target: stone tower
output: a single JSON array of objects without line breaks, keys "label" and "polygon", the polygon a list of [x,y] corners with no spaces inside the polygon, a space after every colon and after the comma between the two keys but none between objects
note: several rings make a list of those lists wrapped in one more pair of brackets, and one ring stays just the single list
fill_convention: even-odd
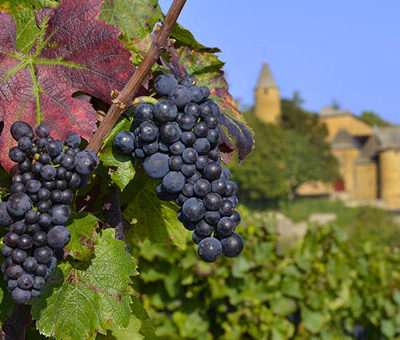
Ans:
[{"label": "stone tower", "polygon": [[255,91],[255,113],[258,118],[262,121],[266,123],[275,123],[279,121],[281,113],[280,97],[280,93],[267,63],[264,63],[259,77]]}]

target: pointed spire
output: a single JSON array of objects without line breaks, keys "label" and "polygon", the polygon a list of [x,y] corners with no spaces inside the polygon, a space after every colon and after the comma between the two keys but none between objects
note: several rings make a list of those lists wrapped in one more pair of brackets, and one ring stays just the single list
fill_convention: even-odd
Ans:
[{"label": "pointed spire", "polygon": [[273,77],[270,69],[268,63],[264,62],[259,78],[257,84],[256,88],[264,88],[277,87],[277,86]]}]

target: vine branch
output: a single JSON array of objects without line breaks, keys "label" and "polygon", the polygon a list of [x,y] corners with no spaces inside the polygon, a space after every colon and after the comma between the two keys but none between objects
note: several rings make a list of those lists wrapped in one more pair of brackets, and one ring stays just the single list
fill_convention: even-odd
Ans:
[{"label": "vine branch", "polygon": [[163,51],[167,46],[169,37],[173,27],[176,22],[179,15],[187,0],[174,0],[159,31],[154,35],[154,39],[148,52],[139,66],[128,82],[118,95],[113,101],[113,103],[107,113],[96,132],[87,148],[92,150],[98,153],[101,148],[103,142],[109,132],[115,125],[120,115],[124,112],[130,101],[136,93],[147,75],[160,56]]}]

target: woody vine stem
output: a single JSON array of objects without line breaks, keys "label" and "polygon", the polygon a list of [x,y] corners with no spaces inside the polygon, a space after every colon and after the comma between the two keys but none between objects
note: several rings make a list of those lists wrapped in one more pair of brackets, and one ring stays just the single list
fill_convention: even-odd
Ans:
[{"label": "woody vine stem", "polygon": [[143,60],[128,82],[118,95],[113,101],[113,103],[107,113],[105,118],[100,125],[87,148],[92,150],[98,153],[101,148],[103,142],[111,129],[113,128],[121,114],[123,113],[138,90],[145,78],[149,73],[163,51],[167,47],[169,37],[173,27],[176,22],[179,15],[187,0],[174,0],[160,29],[156,33],[150,48]]}]

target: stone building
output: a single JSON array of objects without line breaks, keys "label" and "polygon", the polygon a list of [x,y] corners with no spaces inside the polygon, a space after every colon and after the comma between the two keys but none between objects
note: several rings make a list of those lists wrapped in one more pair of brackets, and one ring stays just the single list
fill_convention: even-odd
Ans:
[{"label": "stone building", "polygon": [[[400,126],[380,127],[373,127],[347,110],[338,110],[328,107],[322,109],[319,114],[321,121],[327,125],[328,131],[328,140],[331,144],[332,153],[336,156],[339,161],[341,178],[334,183],[323,183],[319,182],[307,183],[298,189],[298,194],[303,195],[327,195],[340,191],[346,192],[351,197],[362,200],[373,200],[380,199],[384,201],[390,209],[400,210]],[[260,120],[267,123],[275,123],[280,121],[280,98],[279,91],[268,65],[264,63],[255,91],[255,113]]]}]

